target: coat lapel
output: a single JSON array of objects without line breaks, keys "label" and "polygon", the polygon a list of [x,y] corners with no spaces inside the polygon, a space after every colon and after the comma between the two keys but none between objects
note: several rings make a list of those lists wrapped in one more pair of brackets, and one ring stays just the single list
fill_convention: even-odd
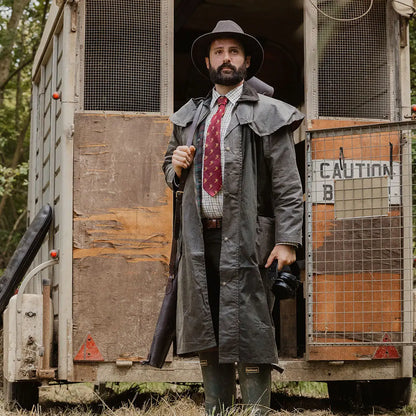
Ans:
[{"label": "coat lapel", "polygon": [[251,123],[253,119],[253,102],[257,102],[259,100],[258,95],[254,90],[245,83],[243,87],[242,95],[237,103],[228,127],[225,137],[227,137],[232,131],[235,128],[239,125],[242,125]]}]

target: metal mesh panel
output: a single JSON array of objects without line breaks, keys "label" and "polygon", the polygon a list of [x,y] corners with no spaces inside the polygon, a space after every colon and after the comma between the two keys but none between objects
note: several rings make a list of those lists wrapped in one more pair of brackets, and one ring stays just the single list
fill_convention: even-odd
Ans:
[{"label": "metal mesh panel", "polygon": [[160,26],[160,0],[86,0],[84,91],[84,110],[95,110],[159,112],[161,107],[160,98],[161,45]]},{"label": "metal mesh panel", "polygon": [[[307,275],[308,343],[317,358],[327,359],[329,353],[326,349],[323,357],[314,347],[330,346],[345,347],[336,354],[341,359],[356,359],[375,354],[374,349],[366,350],[363,346],[374,345],[397,345],[411,343],[413,339],[412,310],[412,202],[411,153],[410,149],[411,129],[416,128],[416,123],[403,122],[333,129],[309,132],[307,150]],[[355,347],[354,351],[345,349],[346,346]]]},{"label": "metal mesh panel", "polygon": [[[390,95],[387,45],[386,0],[375,0],[370,10],[371,0],[358,1],[354,0],[320,0],[317,4],[322,13],[318,11],[318,42],[319,58],[318,65],[319,117],[326,117],[369,118],[378,119],[390,119]],[[356,19],[351,21],[339,21],[343,19]]]}]

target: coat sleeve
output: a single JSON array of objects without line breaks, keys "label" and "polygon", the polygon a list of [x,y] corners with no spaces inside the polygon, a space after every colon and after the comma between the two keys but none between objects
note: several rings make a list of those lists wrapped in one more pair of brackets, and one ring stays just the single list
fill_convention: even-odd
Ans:
[{"label": "coat sleeve", "polygon": [[181,127],[174,125],[173,128],[173,132],[169,141],[166,153],[165,154],[164,161],[162,167],[167,185],[172,189],[178,185],[178,179],[175,173],[172,163],[172,156],[174,151],[180,144],[178,138],[180,133]]},{"label": "coat sleeve", "polygon": [[162,168],[165,175],[165,179],[168,186],[172,189],[179,184],[179,179],[175,174],[172,164],[172,156],[175,149],[180,145],[186,144],[184,133],[184,129],[191,124],[198,105],[200,104],[200,99],[195,100],[191,99],[169,118],[173,125],[173,132],[169,141]]},{"label": "coat sleeve", "polygon": [[289,243],[302,244],[303,211],[303,194],[301,182],[296,162],[296,157],[292,131],[288,125],[263,138],[265,155],[269,160],[272,188],[272,197],[275,220],[275,243]]}]

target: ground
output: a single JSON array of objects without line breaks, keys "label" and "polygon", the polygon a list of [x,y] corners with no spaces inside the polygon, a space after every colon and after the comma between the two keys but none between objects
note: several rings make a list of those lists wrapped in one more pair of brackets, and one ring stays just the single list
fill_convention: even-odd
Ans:
[{"label": "ground", "polygon": [[[13,411],[7,411],[2,400],[0,402],[0,416],[93,416],[97,415],[110,416],[204,416],[203,395],[201,386],[178,386],[154,383],[143,385],[107,384],[106,389],[101,391],[102,399],[94,390],[93,385],[89,384],[58,385],[40,388],[40,406],[30,412],[17,409]],[[330,407],[325,383],[286,383],[274,386],[272,405],[275,410],[269,415],[280,416],[298,415],[311,416],[330,416],[337,415],[348,416],[350,413],[332,413]],[[361,415],[395,416],[416,415],[416,385],[414,381],[412,400],[410,405],[394,411],[389,411],[379,408],[366,409]],[[234,411],[230,412],[227,416],[250,416],[250,410],[237,405]]]}]

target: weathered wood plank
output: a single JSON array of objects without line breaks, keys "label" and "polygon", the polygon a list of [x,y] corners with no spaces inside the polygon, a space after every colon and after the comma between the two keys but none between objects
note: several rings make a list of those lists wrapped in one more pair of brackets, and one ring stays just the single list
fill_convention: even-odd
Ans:
[{"label": "weathered wood plank", "polygon": [[90,334],[105,361],[113,361],[121,357],[146,357],[149,349],[165,286],[169,259],[172,216],[171,193],[165,184],[161,166],[171,127],[166,117],[87,114],[77,114],[75,118],[74,161],[73,310],[73,355],[75,356],[85,341],[86,336]]},{"label": "weathered wood plank", "polygon": [[286,357],[297,358],[297,333],[296,298],[280,300],[280,348],[279,353],[281,357]]}]

